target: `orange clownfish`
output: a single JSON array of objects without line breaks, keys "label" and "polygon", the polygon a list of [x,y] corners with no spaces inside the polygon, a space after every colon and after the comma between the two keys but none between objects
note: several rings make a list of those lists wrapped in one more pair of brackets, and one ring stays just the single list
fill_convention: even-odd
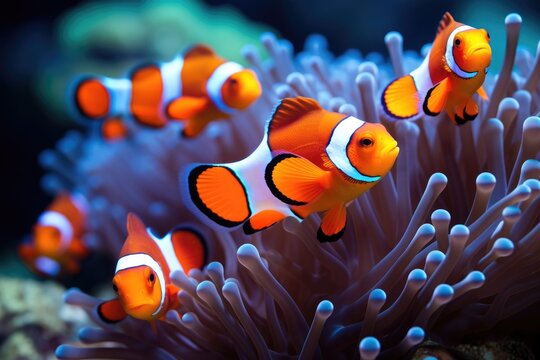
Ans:
[{"label": "orange clownfish", "polygon": [[252,70],[244,68],[237,63],[224,60],[208,47],[203,45],[196,45],[183,54],[178,56],[170,62],[146,64],[135,68],[127,78],[115,79],[104,77],[86,77],[78,81],[74,86],[73,97],[78,116],[92,120],[104,120],[110,117],[121,116],[129,116],[139,123],[153,127],[163,127],[171,119],[187,121],[182,134],[187,137],[197,136],[210,121],[229,118],[231,114],[238,110],[244,110],[254,102],[261,94],[262,90],[256,74]]},{"label": "orange clownfish", "polygon": [[222,226],[233,227],[243,224],[244,231],[249,234],[262,230],[289,216],[301,220],[314,212],[325,212],[317,236],[321,242],[338,240],[344,232],[346,221],[346,206],[359,195],[373,187],[392,167],[399,153],[397,143],[382,125],[365,122],[354,117],[324,110],[317,101],[304,97],[281,99],[269,121],[265,135],[260,145],[250,156],[238,162],[221,165],[201,164],[188,169],[184,193],[189,195],[189,200],[206,216]]},{"label": "orange clownfish", "polygon": [[478,106],[473,97],[476,91],[482,99],[488,100],[488,96],[482,86],[491,61],[490,37],[486,29],[476,29],[455,21],[448,11],[443,17],[439,25],[437,34],[430,51],[420,66],[409,74],[390,83],[383,92],[381,100],[385,111],[393,119],[406,119],[415,117],[422,112],[430,116],[436,116],[444,110],[455,124],[461,125],[476,118],[478,114]]},{"label": "orange clownfish", "polygon": [[82,239],[84,234],[88,207],[87,200],[79,193],[60,193],[46,210],[39,217],[33,229],[32,243],[20,245],[18,250],[20,256],[28,267],[38,275],[50,277],[57,277],[69,274],[76,274],[80,269],[79,261],[89,253]]},{"label": "orange clownfish", "polygon": [[98,306],[97,311],[100,318],[107,323],[115,323],[122,320],[128,315],[138,319],[149,321],[153,324],[155,319],[163,319],[168,310],[178,307],[178,293],[179,289],[170,282],[170,273],[177,270],[188,272],[194,268],[202,268],[206,262],[207,252],[205,243],[201,235],[193,229],[186,227],[179,227],[174,229],[163,238],[159,239],[150,231],[136,215],[129,213],[127,219],[128,236],[121,251],[113,280],[113,288],[118,295],[115,299],[103,302]]}]

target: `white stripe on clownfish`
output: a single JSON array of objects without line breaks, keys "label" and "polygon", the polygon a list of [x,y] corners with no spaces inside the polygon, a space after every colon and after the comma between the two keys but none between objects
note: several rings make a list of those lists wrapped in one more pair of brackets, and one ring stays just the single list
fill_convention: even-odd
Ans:
[{"label": "white stripe on clownfish", "polygon": [[326,148],[326,152],[331,162],[343,173],[353,179],[364,182],[374,182],[380,180],[381,176],[368,176],[360,173],[352,164],[347,154],[347,147],[356,131],[365,124],[365,122],[352,116],[348,116],[343,119],[339,123],[334,129],[329,142]]},{"label": "white stripe on clownfish", "polygon": [[467,72],[461,69],[454,59],[453,53],[454,39],[457,34],[464,31],[474,29],[474,28],[466,25],[462,25],[453,30],[449,37],[447,41],[446,48],[445,59],[448,66],[456,75],[462,78],[468,79],[476,76],[478,72]]},{"label": "white stripe on clownfish", "polygon": [[132,254],[126,255],[120,258],[117,263],[115,274],[122,270],[142,266],[147,266],[151,268],[157,276],[160,283],[161,289],[161,294],[160,305],[152,315],[152,316],[156,316],[162,309],[165,301],[166,289],[166,285],[164,275],[160,265],[150,255],[143,253],[136,253]]},{"label": "white stripe on clownfish", "polygon": [[179,55],[176,58],[169,62],[161,63],[160,70],[163,84],[162,99],[162,104],[167,104],[171,101],[182,96],[182,82],[181,75],[183,67],[184,61],[183,56]]},{"label": "white stripe on clownfish", "polygon": [[175,252],[172,242],[171,234],[169,233],[162,238],[161,239],[155,236],[151,229],[147,227],[147,232],[159,248],[161,253],[163,256],[171,273],[174,271],[183,271],[183,268],[178,259]]},{"label": "white stripe on clownfish", "polygon": [[73,235],[74,230],[71,222],[67,219],[65,215],[55,211],[46,211],[39,217],[37,223],[43,226],[50,226],[56,228],[60,232],[61,244],[61,249],[65,249],[68,247]]},{"label": "white stripe on clownfish", "polygon": [[244,69],[240,64],[233,62],[226,62],[217,67],[212,74],[208,80],[206,86],[208,96],[216,107],[221,111],[225,113],[233,113],[235,110],[227,105],[224,101],[222,95],[222,88],[227,79],[232,75]]},{"label": "white stripe on clownfish", "polygon": [[100,77],[99,79],[108,91],[109,95],[111,99],[110,104],[110,108],[108,113],[111,115],[124,114],[128,112],[130,107],[131,98],[132,92],[132,87],[131,80],[127,78],[123,78],[117,79],[105,77]]}]

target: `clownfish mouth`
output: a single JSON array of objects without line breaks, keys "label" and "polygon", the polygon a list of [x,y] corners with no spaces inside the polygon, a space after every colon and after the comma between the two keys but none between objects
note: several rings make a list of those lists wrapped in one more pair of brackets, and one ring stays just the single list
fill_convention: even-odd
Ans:
[{"label": "clownfish mouth", "polygon": [[138,310],[146,306],[148,306],[153,305],[150,303],[141,303],[143,304],[132,305],[128,305],[127,308],[131,311]]},{"label": "clownfish mouth", "polygon": [[488,47],[484,46],[480,47],[479,47],[473,50],[472,53],[475,53],[479,51],[487,51],[489,50]]},{"label": "clownfish mouth", "polygon": [[397,146],[397,142],[396,142],[392,144],[383,149],[383,153],[391,153],[397,151],[399,151],[399,147]]}]

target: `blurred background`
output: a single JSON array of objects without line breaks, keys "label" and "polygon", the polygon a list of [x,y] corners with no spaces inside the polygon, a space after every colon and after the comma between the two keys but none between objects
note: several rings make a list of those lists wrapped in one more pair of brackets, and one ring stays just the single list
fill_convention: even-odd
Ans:
[{"label": "blurred background", "polygon": [[540,1],[519,0],[511,1],[477,0],[454,2],[445,0],[435,1],[424,0],[363,2],[350,0],[271,0],[99,1],[42,1],[17,0],[16,7],[2,13],[2,30],[0,76],[2,87],[1,174],[1,230],[0,270],[7,275],[26,274],[12,254],[16,244],[31,231],[32,225],[51,199],[39,186],[43,172],[38,163],[39,152],[52,146],[67,130],[78,126],[69,118],[64,101],[65,89],[70,79],[80,73],[97,73],[110,76],[120,76],[140,60],[166,60],[193,42],[207,42],[226,58],[241,61],[241,47],[246,44],[257,44],[261,34],[269,30],[289,40],[297,51],[302,49],[304,40],[312,33],[320,33],[328,39],[330,49],[337,55],[353,47],[364,54],[375,51],[387,57],[383,37],[389,31],[398,31],[404,36],[404,48],[418,51],[424,44],[432,41],[440,18],[445,11],[450,11],[458,21],[489,29],[494,53],[493,71],[497,71],[505,44],[504,19],[509,12],[517,12],[524,18],[520,44],[534,54],[540,35]]}]

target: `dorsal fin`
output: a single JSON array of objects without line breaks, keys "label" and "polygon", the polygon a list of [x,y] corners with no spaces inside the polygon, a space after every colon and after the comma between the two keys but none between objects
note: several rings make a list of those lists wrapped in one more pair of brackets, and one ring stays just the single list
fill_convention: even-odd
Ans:
[{"label": "dorsal fin", "polygon": [[194,45],[190,48],[184,53],[184,58],[200,56],[211,56],[215,55],[215,53],[209,46],[202,44],[197,44],[195,45]]},{"label": "dorsal fin", "polygon": [[439,24],[437,34],[444,30],[447,27],[452,23],[455,21],[451,14],[449,12],[445,12]]},{"label": "dorsal fin", "polygon": [[270,130],[277,129],[293,122],[300,117],[311,111],[321,110],[322,108],[317,101],[311,98],[303,97],[299,96],[294,98],[283,98],[276,108],[270,120],[269,128]]}]

